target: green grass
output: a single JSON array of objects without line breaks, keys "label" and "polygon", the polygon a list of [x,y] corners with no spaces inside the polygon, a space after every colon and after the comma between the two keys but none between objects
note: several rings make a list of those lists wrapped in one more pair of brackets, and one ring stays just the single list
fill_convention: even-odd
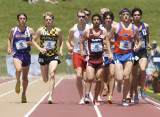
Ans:
[{"label": "green grass", "polygon": [[[160,42],[158,38],[160,37],[159,34],[160,31],[159,26],[160,21],[160,17],[158,14],[160,11],[159,7],[160,1],[158,0],[153,0],[155,1],[149,0],[98,0],[73,0],[70,2],[64,2],[61,0],[57,0],[59,1],[59,5],[53,5],[49,3],[41,2],[39,2],[35,4],[27,4],[29,3],[22,1],[24,0],[0,0],[1,7],[0,8],[0,20],[1,24],[0,29],[0,37],[1,41],[0,46],[0,53],[5,54],[6,54],[7,49],[6,45],[6,41],[8,37],[10,30],[18,24],[16,18],[17,14],[21,12],[25,12],[28,16],[28,20],[27,25],[33,28],[35,31],[40,27],[44,25],[44,23],[42,15],[44,12],[49,11],[53,12],[55,16],[55,20],[54,25],[62,29],[63,36],[63,40],[66,41],[68,34],[69,29],[76,23],[76,18],[75,18],[77,11],[86,7],[91,9],[93,15],[95,13],[100,13],[100,8],[107,7],[114,13],[115,17],[115,21],[119,22],[119,17],[118,12],[124,7],[126,7],[132,9],[135,7],[140,7],[143,11],[143,16],[142,20],[150,25],[150,28],[151,40],[156,40]],[[38,52],[33,46],[32,49],[31,53],[38,53]],[[64,46],[64,54],[67,51],[66,46]]]},{"label": "green grass", "polygon": [[[146,90],[146,94],[154,98],[155,99],[160,101],[160,95],[159,95],[155,93],[150,92]],[[149,88],[149,90],[153,91],[152,85],[150,83]]]},{"label": "green grass", "polygon": [[[0,0],[0,20],[1,24],[0,29],[0,41],[1,39],[0,48],[0,54],[6,55],[7,53],[7,46],[6,42],[10,31],[13,27],[17,26],[18,24],[16,17],[18,13],[23,12],[27,14],[28,18],[27,25],[31,27],[36,31],[37,29],[45,24],[42,15],[44,13],[47,11],[52,11],[55,16],[55,18],[54,25],[62,29],[62,33],[64,42],[64,56],[67,51],[68,50],[65,44],[65,42],[67,39],[69,30],[76,22],[76,15],[77,11],[82,9],[86,7],[92,10],[92,14],[96,13],[100,13],[100,9],[104,7],[108,8],[114,13],[115,17],[115,21],[119,22],[119,14],[118,14],[121,9],[125,7],[130,8],[131,10],[136,7],[140,7],[142,9],[143,13],[142,21],[148,23],[150,26],[150,30],[151,40],[157,40],[157,42],[160,42],[158,38],[160,37],[159,31],[160,32],[159,26],[160,20],[160,15],[157,14],[160,12],[159,6],[160,2],[159,0],[153,0],[155,1],[149,0],[118,0],[73,0],[70,2],[63,2],[62,0],[58,0],[59,4],[55,5],[48,3],[43,2],[39,2],[35,4],[27,4],[29,3],[22,1],[24,0]],[[63,59],[61,65],[57,68],[64,72],[65,62],[63,62],[66,59]],[[33,54],[37,54],[40,52],[34,47],[32,47],[32,49],[31,53]]]}]

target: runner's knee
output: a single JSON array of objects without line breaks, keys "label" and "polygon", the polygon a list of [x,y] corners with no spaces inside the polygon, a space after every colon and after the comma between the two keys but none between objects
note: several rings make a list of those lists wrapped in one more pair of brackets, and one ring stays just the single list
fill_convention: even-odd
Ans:
[{"label": "runner's knee", "polygon": [[22,68],[17,68],[16,70],[17,72],[21,72],[22,70]]},{"label": "runner's knee", "polygon": [[54,79],[55,75],[54,73],[51,73],[50,76],[51,79]]}]

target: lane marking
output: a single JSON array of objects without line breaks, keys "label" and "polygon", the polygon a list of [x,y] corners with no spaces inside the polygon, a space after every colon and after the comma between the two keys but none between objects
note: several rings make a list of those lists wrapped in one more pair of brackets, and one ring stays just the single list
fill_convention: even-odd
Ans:
[{"label": "lane marking", "polygon": [[146,101],[154,106],[160,110],[160,104],[148,98],[145,98]]},{"label": "lane marking", "polygon": [[[8,92],[0,95],[0,98],[13,92],[15,92],[15,90],[12,90]],[[34,81],[29,83],[28,85],[30,85],[42,79],[38,79]],[[22,89],[22,85],[20,88]]]},{"label": "lane marking", "polygon": [[[93,104],[94,106],[94,108],[97,114],[97,117],[102,117],[100,110],[99,111],[98,106]],[[93,97],[90,91],[90,95],[89,93],[92,103],[93,103]]]},{"label": "lane marking", "polygon": [[6,81],[2,83],[0,83],[0,86],[3,85],[14,82],[17,80],[15,79],[7,81]]},{"label": "lane marking", "polygon": [[[41,102],[46,98],[49,93],[50,92],[47,92],[36,105],[23,117],[27,117],[31,115],[34,110],[38,107],[38,104],[39,106]],[[61,78],[56,84],[54,88],[56,88],[56,86],[65,78]]]}]

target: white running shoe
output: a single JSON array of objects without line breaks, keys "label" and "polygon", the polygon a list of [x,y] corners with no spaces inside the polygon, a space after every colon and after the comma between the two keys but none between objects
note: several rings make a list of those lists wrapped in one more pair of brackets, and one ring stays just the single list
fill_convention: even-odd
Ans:
[{"label": "white running shoe", "polygon": [[126,103],[126,99],[122,99],[122,106],[130,106],[128,105],[130,104]]},{"label": "white running shoe", "polygon": [[99,95],[97,98],[97,99],[100,103],[101,102],[103,101]]},{"label": "white running shoe", "polygon": [[80,104],[85,104],[85,100],[86,99],[82,98],[79,103]]}]

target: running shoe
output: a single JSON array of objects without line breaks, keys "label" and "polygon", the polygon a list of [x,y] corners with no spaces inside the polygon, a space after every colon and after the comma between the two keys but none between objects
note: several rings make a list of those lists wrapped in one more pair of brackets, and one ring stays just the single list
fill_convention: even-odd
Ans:
[{"label": "running shoe", "polygon": [[126,101],[126,99],[122,99],[122,106],[129,106],[129,105]]},{"label": "running shoe", "polygon": [[22,94],[22,98],[21,103],[27,103],[27,101],[26,96],[23,96]]},{"label": "running shoe", "polygon": [[138,94],[136,94],[134,98],[134,103],[136,104],[140,103],[139,102]]},{"label": "running shoe", "polygon": [[16,83],[15,92],[19,94],[20,92],[20,83]]},{"label": "running shoe", "polygon": [[99,106],[100,104],[97,99],[94,99],[93,102],[93,104]]},{"label": "running shoe", "polygon": [[130,103],[134,103],[134,101],[132,97],[131,98],[129,101]]},{"label": "running shoe", "polygon": [[89,98],[89,94],[86,94],[85,97],[85,104],[89,104],[90,102]]},{"label": "running shoe", "polygon": [[107,102],[111,104],[112,104],[112,98],[113,97],[109,96]]},{"label": "running shoe", "polygon": [[49,97],[48,100],[48,104],[52,104],[53,103],[52,98],[53,97]]},{"label": "running shoe", "polygon": [[104,89],[103,94],[103,96],[107,96],[109,92],[107,89]]},{"label": "running shoe", "polygon": [[130,103],[131,97],[129,93],[128,92],[126,100],[128,100]]},{"label": "running shoe", "polygon": [[79,103],[80,104],[85,104],[85,100],[86,99],[82,98]]},{"label": "running shoe", "polygon": [[141,93],[141,98],[144,99],[146,98],[145,90],[144,89],[140,89]]},{"label": "running shoe", "polygon": [[120,94],[121,90],[121,83],[118,83],[117,86],[117,90]]},{"label": "running shoe", "polygon": [[97,98],[97,99],[100,103],[101,102],[103,101],[99,95]]}]

